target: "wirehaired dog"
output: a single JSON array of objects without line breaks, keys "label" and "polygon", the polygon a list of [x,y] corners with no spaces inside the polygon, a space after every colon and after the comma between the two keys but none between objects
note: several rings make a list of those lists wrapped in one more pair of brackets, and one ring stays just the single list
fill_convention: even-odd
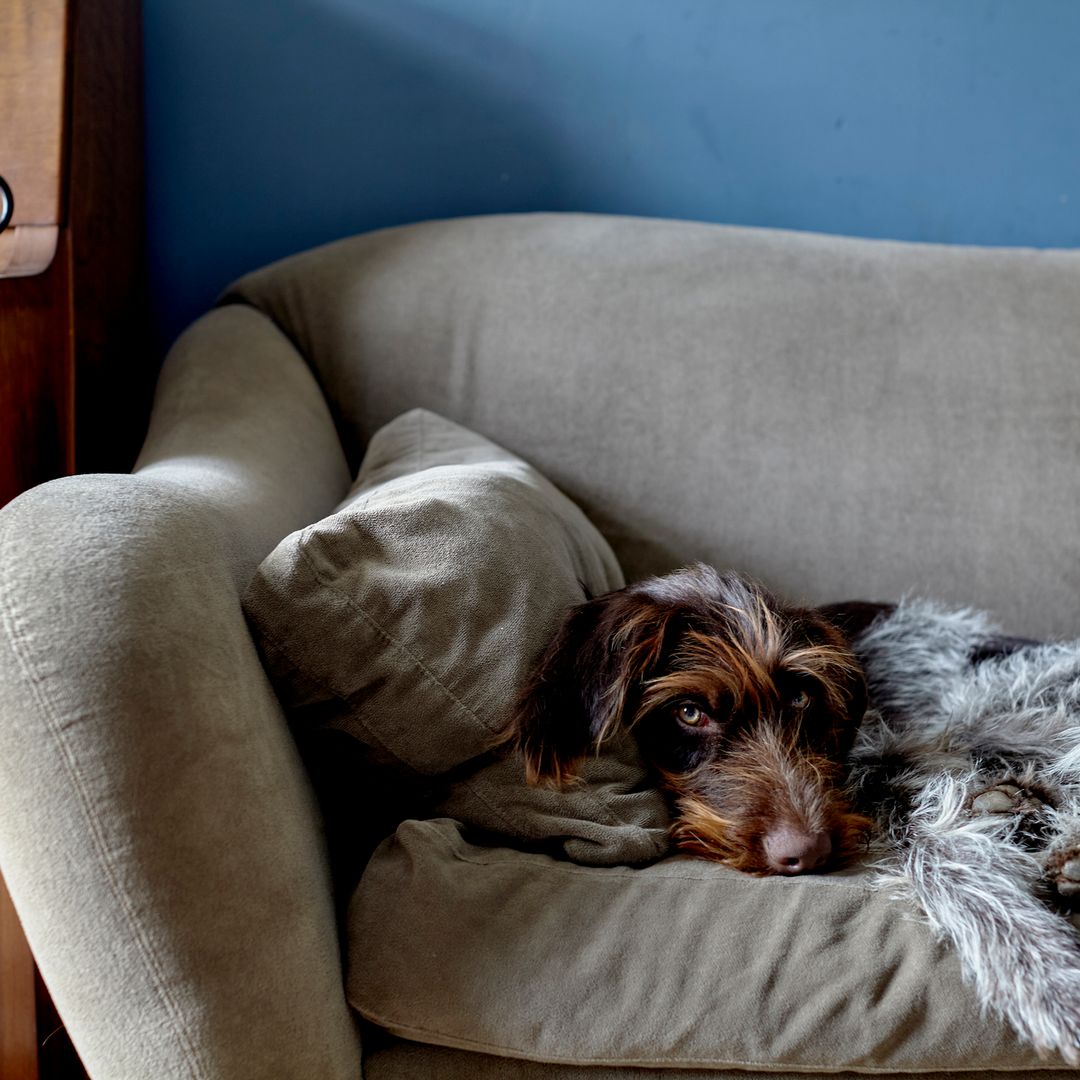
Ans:
[{"label": "wirehaired dog", "polygon": [[880,612],[870,624],[854,634],[853,646],[867,677],[872,702],[851,750],[851,793],[856,803],[872,808],[879,830],[877,885],[917,905],[939,938],[952,944],[983,1006],[1006,1020],[1040,1052],[1057,1051],[1070,1065],[1080,1064],[1080,950],[1076,930],[1067,915],[1080,899],[1080,642],[1042,643],[1007,637],[980,612],[949,610],[929,601],[912,600]]},{"label": "wirehaired dog", "polygon": [[522,694],[513,730],[531,781],[562,783],[573,774],[576,763],[616,731],[633,731],[645,757],[673,799],[673,838],[680,847],[751,874],[796,874],[842,864],[864,844],[870,822],[850,804],[841,776],[867,701],[861,670],[842,632],[817,610],[787,607],[760,586],[739,575],[699,565],[590,600],[571,611]]},{"label": "wirehaired dog", "polygon": [[1055,1050],[1070,1064],[1080,1063],[1080,953],[1075,929],[1058,909],[1080,903],[1080,643],[1046,645],[1005,636],[983,616],[916,601],[892,605],[852,603],[814,609],[788,607],[745,577],[700,565],[593,599],[571,610],[522,693],[512,732],[533,782],[564,783],[584,756],[617,730],[631,731],[673,801],[672,839],[680,848],[752,874],[794,874],[838,868],[862,853],[874,860],[875,884],[919,907],[935,933],[953,946],[980,1001],[1041,1052]]}]

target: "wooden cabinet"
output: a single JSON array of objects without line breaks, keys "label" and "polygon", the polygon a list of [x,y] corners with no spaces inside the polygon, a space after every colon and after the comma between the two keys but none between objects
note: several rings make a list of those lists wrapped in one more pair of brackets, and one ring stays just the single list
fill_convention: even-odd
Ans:
[{"label": "wooden cabinet", "polygon": [[11,223],[0,235],[0,505],[34,484],[75,471],[122,471],[130,468],[144,432],[156,366],[149,345],[143,218],[141,24],[138,0],[0,0],[0,172],[12,190],[14,211]]},{"label": "wooden cabinet", "polygon": [[68,10],[65,0],[6,0],[0,7],[0,169],[4,206],[0,218],[7,226],[0,234],[0,276],[39,274],[53,260],[63,213],[64,130],[66,95]]},{"label": "wooden cabinet", "polygon": [[[0,506],[30,486],[73,472],[129,470],[143,437],[157,365],[149,343],[143,219],[141,20],[138,0],[0,0],[0,173],[12,195],[12,219],[0,235]],[[0,1076],[5,1080],[68,1080],[83,1075],[34,967],[13,908],[0,882]]]}]

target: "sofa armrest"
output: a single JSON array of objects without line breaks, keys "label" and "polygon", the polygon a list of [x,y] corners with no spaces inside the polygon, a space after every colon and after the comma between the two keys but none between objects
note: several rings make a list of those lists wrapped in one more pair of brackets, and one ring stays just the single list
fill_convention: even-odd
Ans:
[{"label": "sofa armrest", "polygon": [[258,562],[284,534],[328,512],[348,485],[347,469],[324,401],[304,361],[267,319],[248,308],[232,307],[210,313],[178,342],[165,366],[146,446],[135,474],[82,476],[51,482],[20,496],[0,514],[0,864],[46,983],[91,1076],[108,1077],[355,1077],[360,1069],[355,1029],[345,1003],[329,880],[317,809],[281,711],[266,680],[240,609],[239,594]]}]

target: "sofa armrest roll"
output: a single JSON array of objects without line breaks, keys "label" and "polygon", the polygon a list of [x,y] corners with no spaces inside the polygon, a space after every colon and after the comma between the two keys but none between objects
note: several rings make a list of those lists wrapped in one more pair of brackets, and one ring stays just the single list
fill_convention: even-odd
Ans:
[{"label": "sofa armrest roll", "polygon": [[134,475],[88,475],[53,481],[16,498],[0,515],[0,865],[46,983],[89,1071],[95,1078],[341,1078],[359,1075],[359,1048],[344,996],[329,877],[317,808],[279,704],[269,687],[240,610],[239,594],[259,562],[283,535],[328,512],[348,485],[347,469],[326,405],[304,360],[269,320],[246,307],[228,307],[211,312],[181,338],[166,361],[146,447]]}]

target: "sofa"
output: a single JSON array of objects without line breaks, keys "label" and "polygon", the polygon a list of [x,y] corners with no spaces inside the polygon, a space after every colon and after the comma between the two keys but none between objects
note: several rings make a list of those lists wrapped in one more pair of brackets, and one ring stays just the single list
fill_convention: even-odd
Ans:
[{"label": "sofa", "polygon": [[[260,568],[285,539],[336,513],[378,431],[416,409],[459,426],[535,469],[597,529],[626,581],[697,561],[742,569],[797,603],[923,595],[988,609],[1011,634],[1042,638],[1076,635],[1080,624],[1080,254],[936,246],[598,215],[534,214],[430,222],[354,237],[250,273],[176,341],[163,367],[146,443],[132,474],[69,476],[29,491],[0,511],[0,866],[49,990],[94,1080],[311,1078],[755,1076],[1073,1074],[1060,1060],[1040,1058],[977,1008],[952,955],[903,904],[870,887],[868,869],[760,880],[661,849],[622,864],[469,832],[446,806],[425,816],[386,815],[399,775],[366,756],[349,788],[352,817],[340,822],[297,738],[297,721],[244,606]],[[353,876],[332,866],[330,834],[366,833]]]}]

